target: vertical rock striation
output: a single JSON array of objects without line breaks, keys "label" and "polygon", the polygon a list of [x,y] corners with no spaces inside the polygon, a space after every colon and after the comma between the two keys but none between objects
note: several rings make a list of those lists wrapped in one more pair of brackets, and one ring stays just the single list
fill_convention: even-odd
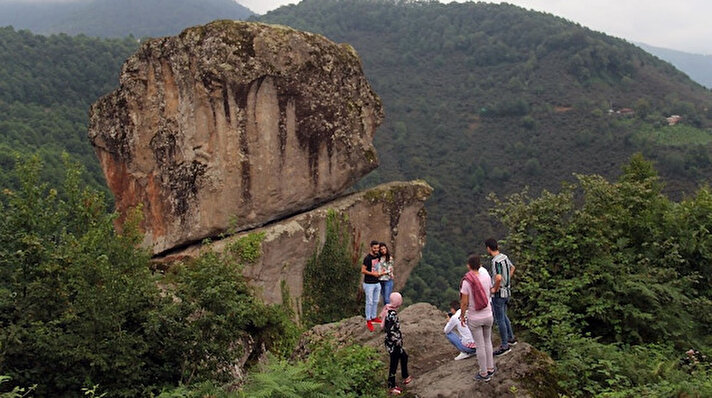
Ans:
[{"label": "vertical rock striation", "polygon": [[145,245],[157,254],[231,230],[244,230],[314,207],[336,197],[377,166],[376,153],[372,145],[373,134],[383,117],[381,103],[365,79],[359,58],[351,46],[333,43],[321,36],[279,26],[233,21],[216,21],[205,26],[189,28],[178,36],[147,41],[122,67],[119,89],[95,102],[91,109],[89,133],[122,217],[132,208],[141,206],[144,217]]}]

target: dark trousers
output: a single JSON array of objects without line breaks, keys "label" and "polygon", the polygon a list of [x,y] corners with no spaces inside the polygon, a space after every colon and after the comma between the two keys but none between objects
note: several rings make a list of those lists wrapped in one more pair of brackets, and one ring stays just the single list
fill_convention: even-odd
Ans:
[{"label": "dark trousers", "polygon": [[408,356],[405,350],[401,347],[395,347],[393,351],[390,355],[390,363],[388,381],[388,388],[392,388],[396,386],[395,380],[396,372],[398,365],[399,359],[401,366],[401,375],[403,379],[406,379],[409,375],[407,367],[408,360]]}]

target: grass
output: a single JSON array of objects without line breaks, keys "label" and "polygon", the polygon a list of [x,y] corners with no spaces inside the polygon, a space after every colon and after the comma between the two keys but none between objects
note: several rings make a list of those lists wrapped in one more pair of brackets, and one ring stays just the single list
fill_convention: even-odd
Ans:
[{"label": "grass", "polygon": [[673,126],[667,126],[656,128],[644,128],[635,133],[635,138],[642,140],[650,140],[659,145],[672,146],[705,145],[712,142],[712,130],[708,129],[706,130],[687,125],[677,125]]}]

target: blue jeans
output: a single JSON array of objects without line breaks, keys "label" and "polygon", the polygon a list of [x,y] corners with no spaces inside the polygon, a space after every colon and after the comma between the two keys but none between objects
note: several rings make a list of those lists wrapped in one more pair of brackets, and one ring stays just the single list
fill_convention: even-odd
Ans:
[{"label": "blue jeans", "polygon": [[380,281],[381,291],[384,301],[384,305],[389,304],[390,300],[390,295],[393,290],[393,281],[394,280],[390,279],[386,281]]},{"label": "blue jeans", "polygon": [[450,332],[446,334],[447,339],[461,352],[463,352],[469,354],[475,353],[476,351],[475,349],[471,349],[463,345],[462,343],[459,335],[453,331],[450,331]]},{"label": "blue jeans", "polygon": [[496,297],[492,297],[493,312],[494,318],[498,327],[500,335],[502,341],[501,346],[504,347],[508,347],[509,341],[514,340],[514,335],[510,320],[507,315],[507,304],[509,300],[509,297],[503,298],[495,296]]},{"label": "blue jeans", "polygon": [[365,314],[366,320],[370,320],[377,317],[377,308],[379,300],[380,292],[381,288],[380,283],[364,283],[363,286],[365,294]]}]

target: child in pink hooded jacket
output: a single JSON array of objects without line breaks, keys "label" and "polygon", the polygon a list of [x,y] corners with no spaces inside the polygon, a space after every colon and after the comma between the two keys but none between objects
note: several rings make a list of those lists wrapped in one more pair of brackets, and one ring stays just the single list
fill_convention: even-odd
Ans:
[{"label": "child in pink hooded jacket", "polygon": [[390,361],[388,383],[389,393],[393,395],[398,395],[403,391],[395,384],[397,366],[399,361],[401,365],[401,373],[404,385],[411,383],[413,378],[409,376],[407,366],[408,356],[403,346],[403,340],[397,310],[402,303],[402,297],[400,293],[394,292],[390,294],[389,303],[382,310],[380,314],[382,327],[385,331],[385,345],[390,357]]}]

